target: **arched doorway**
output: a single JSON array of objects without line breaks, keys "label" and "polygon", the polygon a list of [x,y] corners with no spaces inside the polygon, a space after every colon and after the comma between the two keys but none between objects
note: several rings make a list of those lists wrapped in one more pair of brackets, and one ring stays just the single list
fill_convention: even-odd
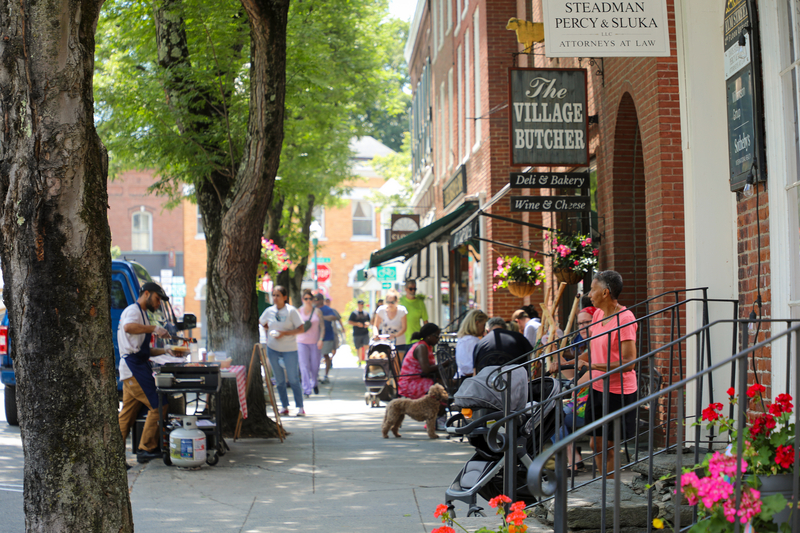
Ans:
[{"label": "arched doorway", "polygon": [[623,305],[629,306],[647,299],[648,267],[648,243],[645,171],[641,135],[637,112],[633,99],[629,93],[624,93],[618,109],[614,140],[612,184],[612,216],[608,231],[611,242],[611,257],[607,257],[607,265],[620,273],[624,281],[624,289],[620,299]]}]

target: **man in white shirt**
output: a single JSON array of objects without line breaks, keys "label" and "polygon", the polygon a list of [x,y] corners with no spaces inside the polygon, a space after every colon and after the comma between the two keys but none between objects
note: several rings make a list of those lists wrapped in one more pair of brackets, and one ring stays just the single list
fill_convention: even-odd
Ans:
[{"label": "man in white shirt", "polygon": [[[535,310],[531,309],[526,310],[522,309],[519,309],[512,314],[512,321],[514,321],[518,324],[520,331],[528,340],[532,346],[536,346],[537,331],[541,323]],[[533,313],[535,316],[531,317],[529,313]]]},{"label": "man in white shirt", "polygon": [[155,388],[155,383],[149,361],[150,357],[170,353],[161,348],[150,348],[152,334],[163,339],[171,336],[164,327],[151,323],[146,313],[158,311],[161,307],[161,301],[169,301],[163,289],[155,282],[147,282],[142,287],[139,297],[136,302],[125,309],[121,316],[117,335],[121,358],[119,367],[120,379],[123,383],[123,406],[119,414],[119,423],[124,441],[143,405],[148,408],[148,413],[139,445],[136,461],[143,463],[161,456],[157,438],[158,421],[159,417],[157,409],[158,401]]}]

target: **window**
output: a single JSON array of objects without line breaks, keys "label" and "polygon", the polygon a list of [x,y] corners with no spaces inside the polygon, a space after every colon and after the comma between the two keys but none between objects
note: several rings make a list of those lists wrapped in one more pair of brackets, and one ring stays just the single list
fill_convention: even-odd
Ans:
[{"label": "window", "polygon": [[462,17],[463,19],[462,12],[462,0],[456,0],[456,13],[455,11],[456,25],[455,34],[457,34],[460,28],[460,24]]},{"label": "window", "polygon": [[455,131],[454,116],[454,98],[453,75],[453,68],[451,67],[448,73],[448,153],[447,159],[449,168],[453,167],[454,151],[455,153],[454,144]]},{"label": "window", "polygon": [[438,47],[438,8],[438,0],[433,0],[431,12],[432,22],[431,20],[433,51],[433,60],[435,61],[437,57]]},{"label": "window", "polygon": [[481,124],[480,120],[481,114],[481,98],[480,59],[479,17],[479,13],[476,8],[473,18],[474,52],[473,55],[474,79],[474,100],[475,104],[474,108],[475,126],[475,147],[479,146],[481,139]]},{"label": "window", "polygon": [[374,209],[371,203],[361,200],[352,200],[352,223],[353,229],[352,233],[354,237],[374,237]]},{"label": "window", "polygon": [[127,308],[127,302],[122,283],[118,280],[112,280],[111,285],[111,308],[121,310]]},{"label": "window", "polygon": [[[464,76],[465,108],[465,114],[471,114],[471,89],[469,79],[471,77],[470,62],[470,35],[469,30],[465,30],[464,49]],[[467,117],[465,126],[464,147],[464,153],[468,155],[468,149],[470,145],[471,129],[473,121],[468,118]]]},{"label": "window", "polygon": [[439,147],[439,159],[436,164],[439,168],[439,176],[443,177],[446,165],[445,157],[447,142],[447,132],[445,128],[445,84],[443,80],[440,85],[439,111],[438,115],[439,119],[439,130],[436,141]]},{"label": "window", "polygon": [[437,1],[439,13],[439,34],[438,32],[439,39],[437,45],[438,49],[442,47],[444,42],[445,28],[445,8],[444,4],[445,0],[439,0]]},{"label": "window", "polygon": [[430,163],[431,141],[430,137],[432,128],[430,110],[431,103],[430,92],[430,60],[428,59],[423,69],[422,75],[418,84],[412,101],[411,124],[411,145],[413,172],[412,180],[415,184],[421,180],[423,171]]},{"label": "window", "polygon": [[152,250],[152,216],[148,213],[144,211],[133,213],[132,218],[131,249],[134,251],[144,251],[148,252]]},{"label": "window", "polygon": [[312,225],[313,227],[313,222],[317,222],[319,224],[318,239],[322,240],[326,238],[325,229],[325,210],[324,206],[314,206],[312,210]]},{"label": "window", "polygon": [[[800,228],[800,177],[797,172],[800,165],[800,95],[798,91],[800,87],[800,0],[786,0],[787,15],[785,20],[788,26],[786,44],[787,51],[780,65],[781,70],[780,74],[783,88],[785,113],[792,118],[788,121],[793,131],[786,134],[786,178],[785,185],[790,216],[790,235],[795,235],[792,254],[796,258],[800,249],[797,235]],[[793,281],[790,286],[792,314],[794,318],[800,316],[800,284]],[[797,280],[800,275],[800,263],[794,258],[791,275],[793,280]]]},{"label": "window", "polygon": [[202,215],[200,211],[199,206],[196,206],[197,211],[196,213],[197,217],[196,224],[197,224],[196,231],[196,238],[203,238],[205,237],[203,220]]},{"label": "window", "polygon": [[464,152],[463,146],[464,136],[464,94],[465,92],[463,80],[463,58],[461,54],[461,45],[457,49],[457,82],[458,86],[456,90],[458,111],[458,139],[457,143],[458,159],[459,163],[462,160]]},{"label": "window", "polygon": [[453,0],[445,0],[447,4],[447,32],[449,33],[453,26]]}]

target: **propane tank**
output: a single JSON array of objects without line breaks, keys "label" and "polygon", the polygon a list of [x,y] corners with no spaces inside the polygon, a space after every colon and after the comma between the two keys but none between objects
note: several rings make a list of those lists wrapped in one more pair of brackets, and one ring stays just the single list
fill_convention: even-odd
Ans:
[{"label": "propane tank", "polygon": [[206,444],[206,438],[204,432],[196,428],[196,416],[184,416],[182,420],[183,427],[172,431],[169,436],[170,448],[170,458],[172,463],[177,466],[188,467],[199,466],[206,462],[207,451]]}]

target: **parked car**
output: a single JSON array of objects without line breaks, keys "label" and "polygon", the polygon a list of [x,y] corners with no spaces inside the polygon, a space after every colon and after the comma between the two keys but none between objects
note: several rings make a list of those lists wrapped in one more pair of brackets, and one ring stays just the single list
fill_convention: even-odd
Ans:
[{"label": "parked car", "polygon": [[[154,280],[143,266],[133,261],[113,260],[110,291],[112,332],[118,391],[121,393],[122,384],[119,380],[119,366],[120,356],[117,338],[117,332],[121,315],[125,308],[135,302],[140,292],[140,287],[146,282]],[[5,412],[7,422],[11,425],[19,425],[16,398],[16,382],[12,359],[10,355],[9,319],[6,311],[0,324],[0,381],[5,387]],[[162,308],[150,318],[163,326],[173,335],[182,330],[189,330],[196,327],[196,315],[185,313],[181,321],[177,320],[169,302],[162,302]],[[160,338],[157,343],[164,343]]]}]

